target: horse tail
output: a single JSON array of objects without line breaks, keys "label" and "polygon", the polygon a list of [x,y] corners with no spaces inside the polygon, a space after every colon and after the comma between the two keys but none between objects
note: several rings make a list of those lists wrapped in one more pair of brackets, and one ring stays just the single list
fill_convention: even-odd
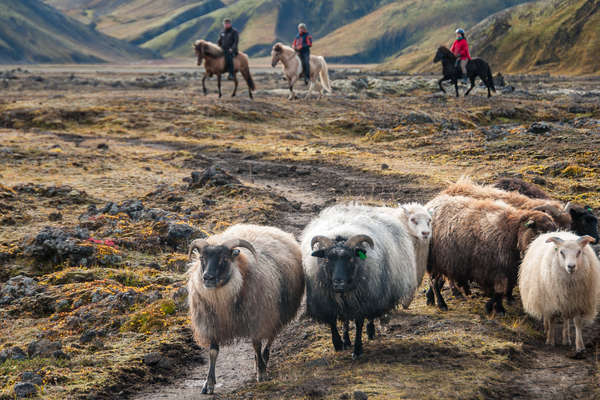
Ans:
[{"label": "horse tail", "polygon": [[328,68],[324,58],[322,56],[318,56],[321,63],[320,78],[320,80],[321,84],[326,91],[330,93],[332,92],[328,74]]},{"label": "horse tail", "polygon": [[248,65],[246,65],[241,71],[242,74],[247,83],[248,88],[252,91],[256,90],[255,84],[251,75],[250,70]]},{"label": "horse tail", "polygon": [[491,69],[488,64],[487,67],[487,77],[488,85],[494,93],[496,90],[493,77],[492,74]]}]

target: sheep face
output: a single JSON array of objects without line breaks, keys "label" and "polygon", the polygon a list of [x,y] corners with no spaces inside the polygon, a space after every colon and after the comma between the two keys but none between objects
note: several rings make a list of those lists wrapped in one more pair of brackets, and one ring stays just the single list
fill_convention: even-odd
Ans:
[{"label": "sheep face", "polygon": [[320,258],[324,260],[324,267],[327,276],[330,280],[333,290],[338,293],[350,291],[356,288],[358,271],[363,265],[367,252],[365,248],[360,245],[364,242],[373,247],[373,241],[368,235],[357,235],[352,237],[344,242],[340,240],[335,242],[328,238],[321,236],[314,237],[311,244],[319,243],[323,248],[317,250],[312,253],[312,256]]},{"label": "sheep face", "polygon": [[572,231],[579,235],[589,235],[595,240],[595,244],[599,242],[598,223],[598,219],[593,213],[591,207],[587,206],[588,207],[573,207],[569,209],[569,212],[573,221],[572,226]]},{"label": "sheep face", "polygon": [[208,289],[212,289],[222,287],[228,283],[232,275],[232,264],[236,258],[240,253],[240,249],[230,249],[225,246],[207,246],[202,249],[201,257],[202,273],[202,279],[204,287]]},{"label": "sheep face", "polygon": [[342,244],[338,244],[330,248],[316,251],[312,253],[312,256],[321,258],[325,260],[324,264],[326,269],[327,275],[331,277],[331,283],[334,291],[339,293],[353,290],[356,286],[356,279],[359,267],[358,265],[361,257],[366,257],[366,250],[360,248],[350,249]]},{"label": "sheep face", "polygon": [[571,228],[572,219],[568,212],[550,204],[542,205],[534,208],[534,210],[540,211],[545,213],[549,215],[554,221],[559,228],[567,230]]},{"label": "sheep face", "polygon": [[580,265],[583,249],[585,246],[594,241],[593,237],[587,236],[583,236],[576,240],[564,240],[558,237],[551,237],[545,242],[554,244],[555,257],[557,261],[557,265],[565,270],[569,274],[576,272],[578,265]]},{"label": "sheep face", "polygon": [[415,237],[421,240],[426,240],[430,238],[431,232],[431,223],[432,219],[429,214],[421,213],[407,213],[407,229],[410,234]]},{"label": "sheep face", "polygon": [[538,236],[542,233],[549,232],[557,230],[557,226],[547,214],[539,211],[527,212],[522,218],[521,216],[518,233],[518,241],[517,245],[522,255],[526,250],[530,243]]}]

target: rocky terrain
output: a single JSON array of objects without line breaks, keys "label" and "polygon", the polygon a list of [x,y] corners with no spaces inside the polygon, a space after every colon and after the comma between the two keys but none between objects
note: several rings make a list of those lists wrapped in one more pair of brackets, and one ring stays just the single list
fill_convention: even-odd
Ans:
[{"label": "rocky terrain", "polygon": [[[210,95],[202,96],[198,70],[40,69],[8,69],[0,72],[0,263],[0,399],[34,396],[50,399],[197,398],[206,371],[204,350],[193,344],[186,313],[186,245],[190,240],[216,233],[237,222],[272,224],[298,234],[311,217],[327,205],[350,200],[385,205],[401,201],[425,201],[464,173],[484,183],[509,174],[534,182],[560,200],[584,203],[600,211],[600,78],[562,78],[512,75],[497,78],[498,94],[488,100],[480,87],[470,97],[457,99],[437,91],[435,76],[416,76],[345,69],[331,71],[333,93],[321,100],[286,101],[285,83],[277,71],[258,70],[256,100],[248,100],[243,82],[238,97],[230,99],[231,83],[224,83],[224,98],[217,99],[215,80],[209,80]],[[348,353],[333,353],[328,330],[300,316],[275,342],[269,382],[252,383],[252,353],[247,343],[236,344],[219,355],[216,398],[333,399],[450,398],[598,398],[600,329],[598,321],[584,332],[588,352],[584,361],[569,358],[572,349],[545,347],[539,324],[524,316],[518,301],[509,307],[506,317],[487,317],[478,291],[467,300],[450,298],[446,314],[426,306],[421,293],[408,311],[397,311],[377,327],[377,339],[366,345],[363,359],[353,361]]]}]

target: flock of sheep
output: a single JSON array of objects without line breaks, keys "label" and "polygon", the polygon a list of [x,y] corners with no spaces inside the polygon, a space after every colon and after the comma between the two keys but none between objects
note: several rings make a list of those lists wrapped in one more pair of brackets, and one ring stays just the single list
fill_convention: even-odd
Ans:
[{"label": "flock of sheep", "polygon": [[[354,321],[356,329],[352,356],[357,359],[362,353],[362,333],[365,319],[367,335],[371,340],[375,334],[374,320],[401,306],[408,308],[427,270],[431,281],[427,298],[430,305],[437,303],[439,309],[448,309],[440,292],[446,280],[457,293],[468,294],[473,282],[491,299],[485,305],[487,313],[504,314],[503,299],[512,300],[512,290],[518,283],[524,309],[531,316],[543,320],[548,344],[555,344],[555,323],[563,321],[563,344],[570,344],[570,320],[575,324],[576,355],[582,355],[584,347],[581,331],[583,321],[593,321],[600,298],[600,262],[589,244],[598,240],[598,221],[589,207],[561,203],[551,199],[539,188],[517,179],[502,179],[493,186],[482,186],[463,178],[424,205],[414,203],[391,207],[375,207],[356,204],[336,205],[323,210],[303,231],[300,246],[292,235],[276,228],[251,225],[236,225],[217,235],[193,241],[190,246],[189,304],[193,331],[198,344],[209,347],[209,371],[202,393],[214,393],[215,367],[220,344],[226,344],[237,338],[251,338],[255,350],[257,381],[264,380],[272,342],[280,330],[296,316],[306,287],[307,314],[313,319],[330,327],[335,351],[352,347],[349,331],[349,321]],[[343,324],[342,337],[338,330],[338,320]]]}]

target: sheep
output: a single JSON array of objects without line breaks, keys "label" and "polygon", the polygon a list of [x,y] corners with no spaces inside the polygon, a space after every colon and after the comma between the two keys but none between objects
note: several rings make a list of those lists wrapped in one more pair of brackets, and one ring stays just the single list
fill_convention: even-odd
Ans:
[{"label": "sheep", "polygon": [[466,177],[462,177],[457,182],[440,193],[448,195],[464,196],[482,200],[489,199],[501,200],[510,205],[519,209],[536,210],[544,212],[551,216],[558,226],[562,229],[570,229],[572,220],[564,205],[558,201],[546,199],[533,199],[516,192],[509,192],[495,188],[496,187],[475,184],[472,180]]},{"label": "sheep", "polygon": [[598,230],[598,219],[594,214],[592,208],[589,206],[583,206],[570,202],[568,202],[565,208],[572,218],[571,231],[580,236],[589,236],[593,238],[596,244],[600,242],[600,238]]},{"label": "sheep", "polygon": [[516,282],[521,252],[525,251],[529,243],[540,233],[556,230],[556,225],[548,215],[542,212],[533,210],[519,210],[503,203],[490,200],[480,200],[459,196],[440,195],[425,205],[429,209],[434,209],[432,229],[431,247],[428,264],[428,271],[432,280],[432,286],[439,309],[448,310],[440,291],[444,275],[464,287],[470,280],[476,282],[491,299],[486,304],[485,309],[489,314],[493,311],[502,316],[505,312],[502,302],[503,295],[512,290]]},{"label": "sheep", "polygon": [[536,319],[543,319],[547,345],[555,345],[555,321],[557,317],[563,317],[562,345],[570,345],[570,320],[574,321],[576,340],[576,357],[582,356],[585,349],[582,336],[583,321],[593,321],[597,313],[597,305],[600,294],[600,262],[589,244],[595,240],[589,236],[580,237],[570,232],[551,232],[539,236],[532,243],[527,251],[522,263],[519,275],[519,287],[524,311]]},{"label": "sheep", "polygon": [[[400,220],[404,226],[405,231],[409,233],[415,254],[417,281],[417,289],[421,284],[426,270],[431,234],[431,223],[432,219],[430,211],[426,209],[423,205],[413,202],[414,203],[398,204],[398,208],[379,208],[384,211],[389,212]],[[403,309],[408,309],[414,297],[414,296],[402,303]]]},{"label": "sheep", "polygon": [[[590,206],[583,206],[569,202],[565,207],[565,212],[569,214],[572,220],[570,230],[581,236],[588,235],[595,239],[597,244],[600,239],[598,231],[598,220]],[[497,188],[508,191],[514,191],[531,198],[544,199],[550,199],[550,196],[535,185],[516,178],[501,178],[493,185]]]},{"label": "sheep", "polygon": [[[293,236],[276,228],[251,225],[235,225],[220,234],[204,239],[193,240],[189,249],[190,263],[188,284],[190,317],[195,340],[202,346],[210,346],[208,375],[202,390],[202,394],[213,394],[216,381],[215,366],[220,344],[230,344],[235,338],[251,338],[255,353],[256,381],[264,381],[272,342],[283,326],[295,317],[304,293],[304,279],[300,247]],[[262,348],[263,340],[267,344]]]},{"label": "sheep", "polygon": [[[381,208],[356,205],[342,205],[327,208],[308,224],[302,234],[301,245],[306,282],[307,314],[317,322],[328,324],[331,330],[334,349],[339,351],[352,346],[348,332],[348,321],[354,320],[356,327],[355,342],[352,356],[355,360],[363,353],[362,330],[365,319],[373,320],[392,310],[401,302],[408,301],[414,294],[417,279],[414,249],[410,236],[400,221]],[[337,327],[337,320],[344,322],[344,342],[340,337]],[[371,321],[367,327],[367,334],[370,339],[374,336],[374,326]]]},{"label": "sheep", "polygon": [[494,184],[494,187],[502,190],[511,192],[512,191],[517,192],[521,194],[530,198],[541,199],[550,199],[550,196],[536,185],[532,183],[530,183],[518,178],[506,177],[498,179]]}]

